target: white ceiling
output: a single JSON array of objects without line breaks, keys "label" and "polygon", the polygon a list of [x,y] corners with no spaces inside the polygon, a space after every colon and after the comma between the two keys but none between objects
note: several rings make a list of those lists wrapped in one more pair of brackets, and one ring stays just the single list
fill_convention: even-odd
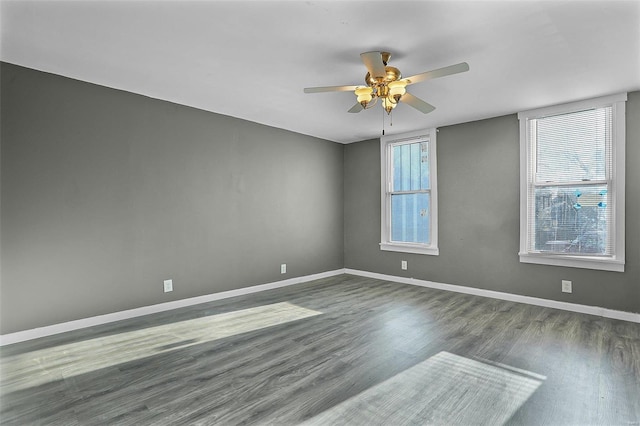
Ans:
[{"label": "white ceiling", "polygon": [[470,71],[409,86],[409,91],[437,107],[427,116],[403,104],[393,112],[393,128],[386,122],[387,134],[471,121],[584,98],[640,89],[640,1],[447,1],[231,1],[1,1],[2,34],[0,57],[3,61],[335,141],[345,143],[381,136],[383,115],[381,106],[354,115],[346,112],[356,101],[350,92],[303,94],[303,87],[362,84],[366,69],[358,57],[361,52],[386,49],[393,54],[390,63],[407,76],[465,61],[470,65]]}]

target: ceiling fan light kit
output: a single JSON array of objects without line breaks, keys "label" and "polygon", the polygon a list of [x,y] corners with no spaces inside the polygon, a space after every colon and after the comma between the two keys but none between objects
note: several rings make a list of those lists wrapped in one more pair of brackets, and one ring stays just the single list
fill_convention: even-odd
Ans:
[{"label": "ceiling fan light kit", "polygon": [[355,94],[357,98],[357,101],[361,104],[363,108],[366,108],[367,104],[372,100],[373,88],[369,87],[359,87],[355,90]]},{"label": "ceiling fan light kit", "polygon": [[406,93],[406,87],[409,82],[402,80],[397,81],[393,81],[388,84],[389,92],[389,97],[394,99],[396,103],[400,101],[401,97]]},{"label": "ceiling fan light kit", "polygon": [[313,93],[343,91],[353,91],[358,101],[348,112],[353,113],[358,113],[363,110],[372,108],[380,98],[382,106],[388,115],[401,101],[426,114],[433,111],[435,107],[407,92],[406,86],[412,84],[457,73],[469,71],[469,65],[465,62],[422,73],[403,79],[401,73],[397,68],[387,65],[391,56],[389,52],[372,51],[363,53],[360,56],[368,71],[364,78],[366,86],[334,86],[305,88],[304,93]]}]

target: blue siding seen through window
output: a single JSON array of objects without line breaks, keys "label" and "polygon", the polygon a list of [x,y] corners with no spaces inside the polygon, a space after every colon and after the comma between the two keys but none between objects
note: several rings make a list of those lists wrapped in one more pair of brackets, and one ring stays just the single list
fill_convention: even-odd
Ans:
[{"label": "blue siding seen through window", "polygon": [[430,204],[429,159],[429,142],[423,142],[398,144],[392,147],[393,165],[393,185],[391,199],[391,241],[427,244],[430,242],[430,213],[429,208]]},{"label": "blue siding seen through window", "polygon": [[391,212],[392,216],[391,231],[391,240],[394,241],[428,244],[430,242],[429,227],[429,193],[410,193],[408,194],[394,194],[391,198]]},{"label": "blue siding seen through window", "polygon": [[429,189],[429,153],[428,142],[420,142],[416,143],[397,145],[393,147],[393,169],[394,173],[393,184],[393,192],[425,190]]}]

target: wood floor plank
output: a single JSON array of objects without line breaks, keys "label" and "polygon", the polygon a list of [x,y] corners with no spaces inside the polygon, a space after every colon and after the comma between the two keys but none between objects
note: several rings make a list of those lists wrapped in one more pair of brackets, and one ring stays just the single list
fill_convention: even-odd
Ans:
[{"label": "wood floor plank", "polygon": [[298,285],[184,308],[11,345],[0,348],[0,423],[8,425],[79,425],[270,424],[282,425],[305,424],[424,424],[627,425],[640,423],[640,324],[348,275],[343,275]]}]

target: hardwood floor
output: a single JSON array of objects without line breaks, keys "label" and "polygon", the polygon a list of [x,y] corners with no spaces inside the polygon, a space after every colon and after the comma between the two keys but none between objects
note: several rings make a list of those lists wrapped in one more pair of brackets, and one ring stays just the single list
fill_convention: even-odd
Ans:
[{"label": "hardwood floor", "polygon": [[221,424],[398,425],[407,424],[640,425],[640,324],[347,275],[342,275],[309,283],[243,296],[11,345],[0,348],[0,423],[10,425],[128,425]]}]

